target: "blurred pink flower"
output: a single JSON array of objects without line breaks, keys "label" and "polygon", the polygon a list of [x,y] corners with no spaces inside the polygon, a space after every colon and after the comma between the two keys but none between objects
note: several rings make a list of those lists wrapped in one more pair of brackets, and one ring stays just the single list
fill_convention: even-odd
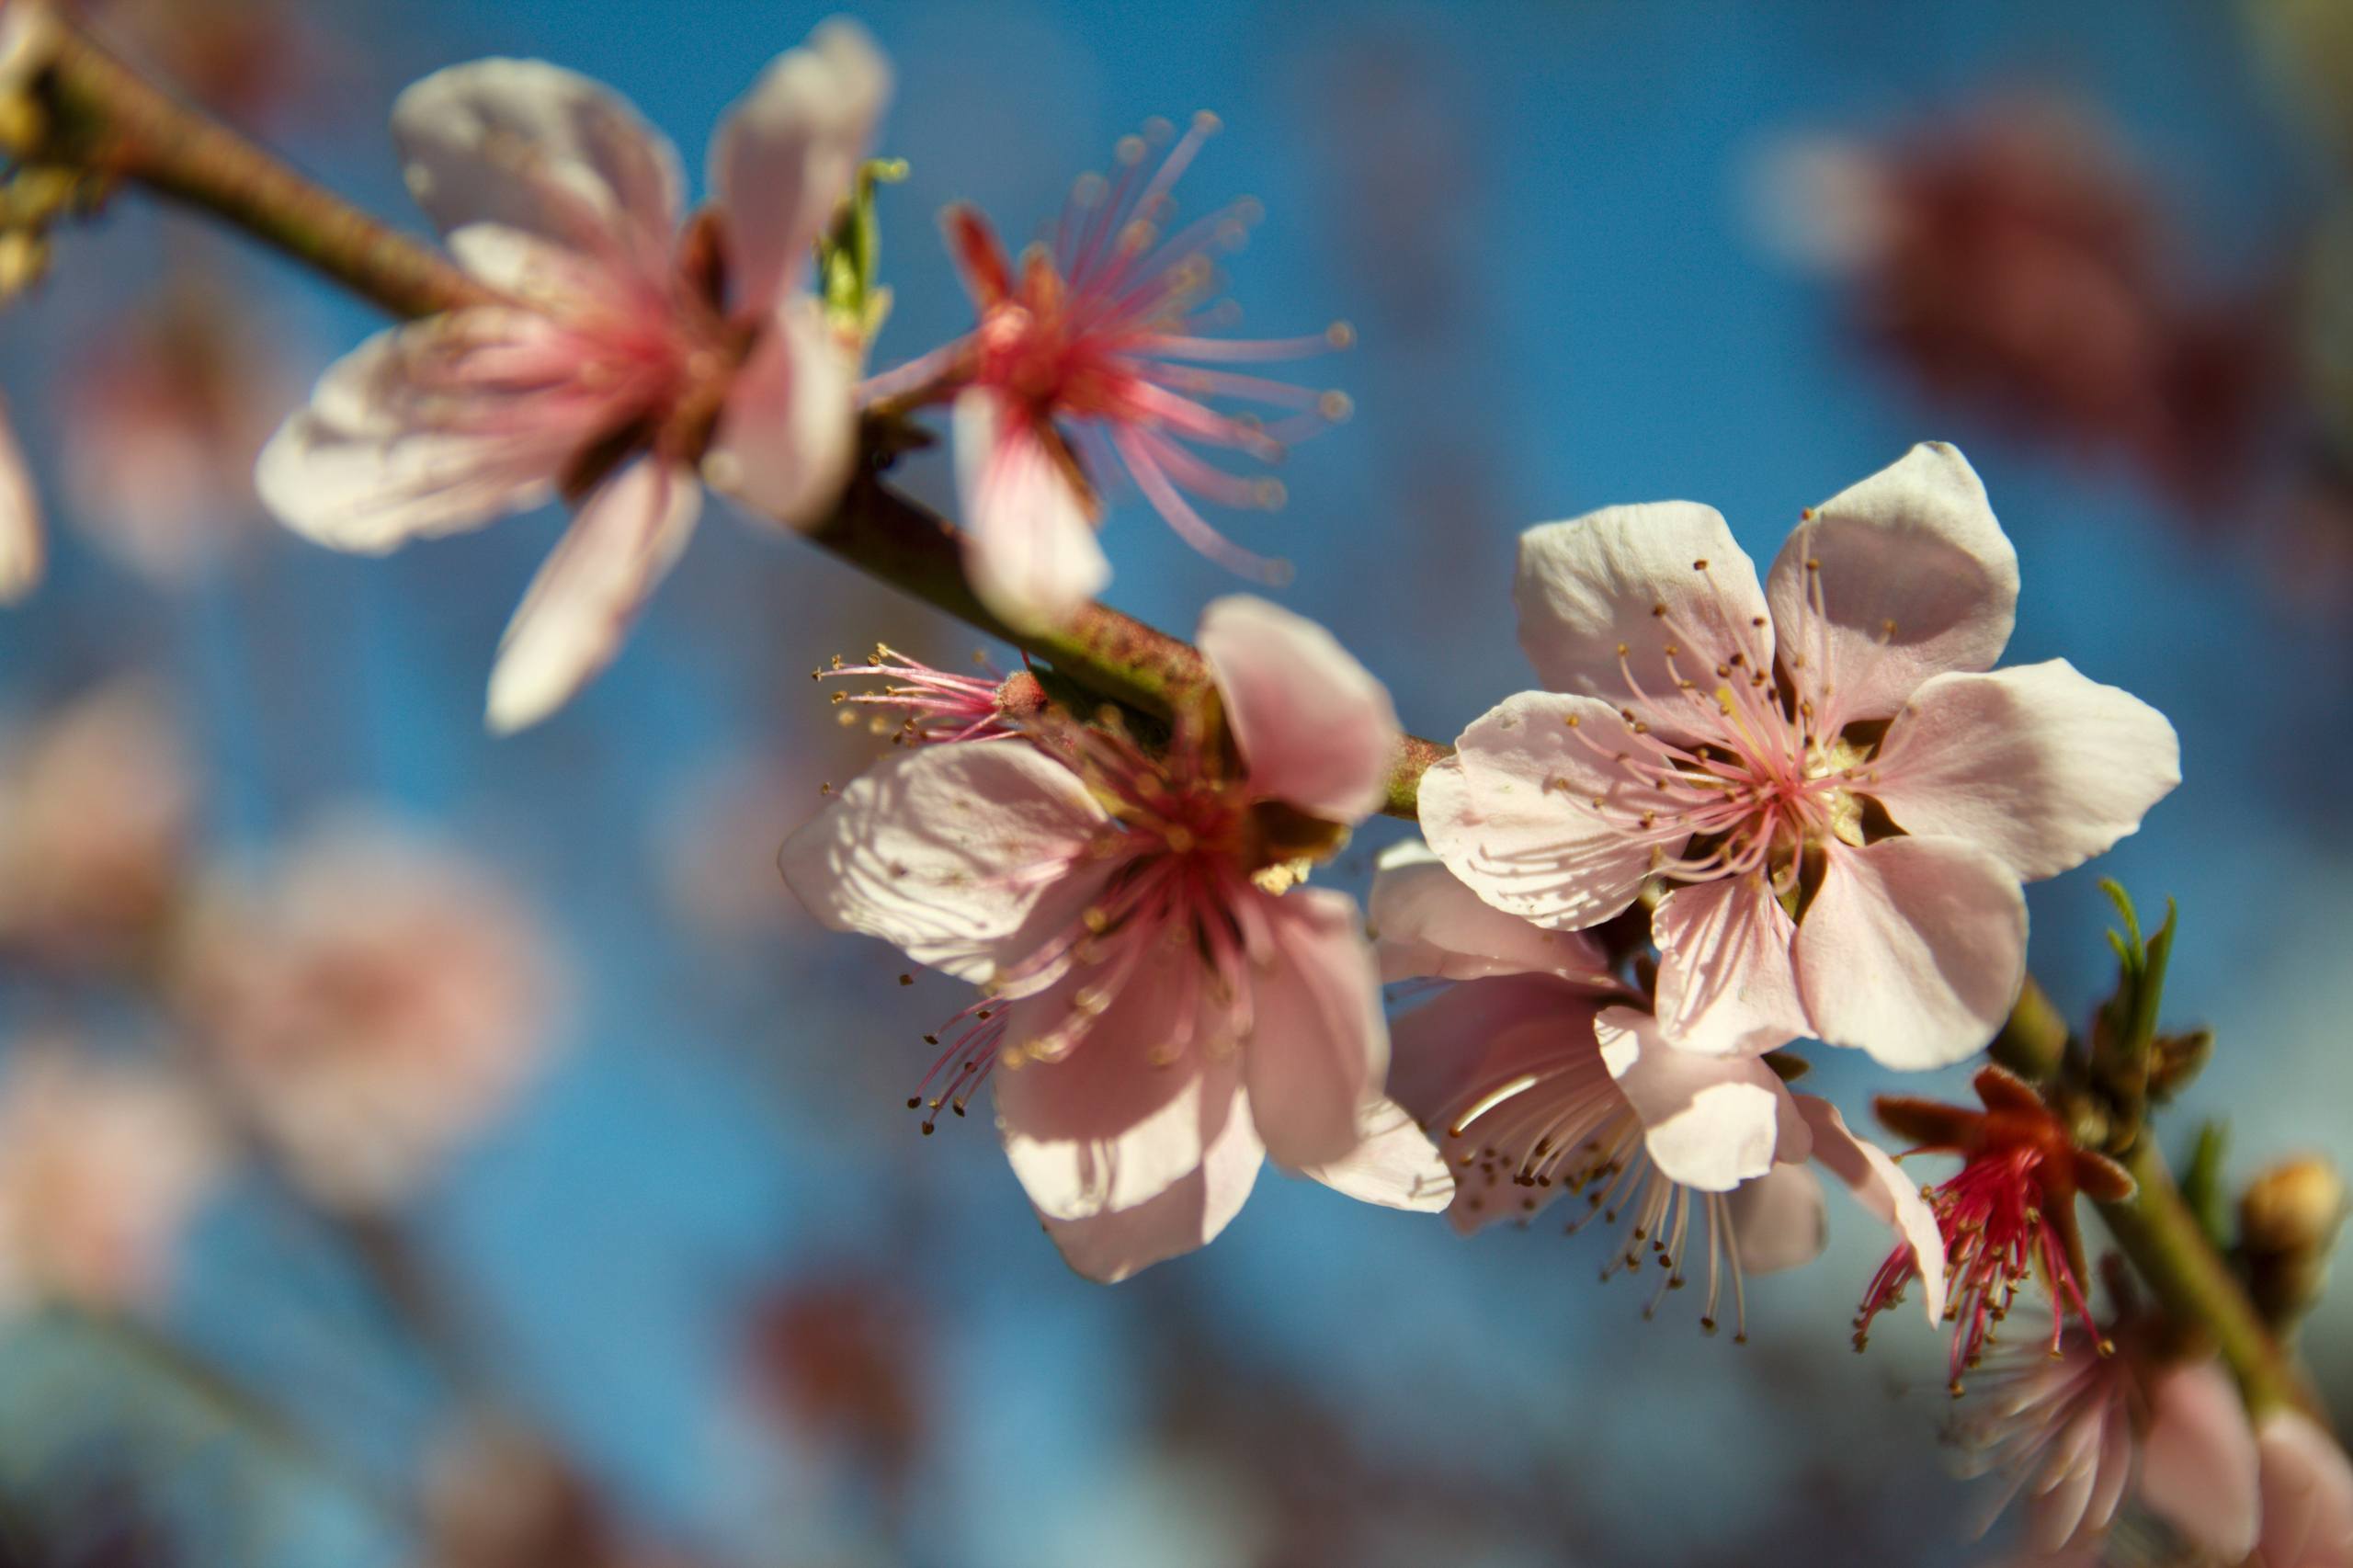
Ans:
[{"label": "blurred pink flower", "polygon": [[256,476],[264,500],[290,526],[329,547],[380,554],[415,539],[464,530],[563,494],[579,514],[515,612],[492,677],[487,719],[501,733],[533,724],[563,704],[615,654],[627,626],[685,547],[700,508],[699,474],[759,512],[799,526],[821,517],[846,481],[856,444],[849,357],[799,282],[849,185],[888,88],[888,68],[856,26],[835,21],[775,61],[723,119],[710,146],[714,212],[680,232],[677,153],[618,96],[544,62],[490,60],[446,69],[406,90],[392,116],[410,189],[442,229],[460,265],[506,298],[381,333],[335,366],[263,452]]},{"label": "blurred pink flower", "polygon": [[179,1078],[150,1066],[92,1061],[51,1040],[17,1043],[0,1073],[0,1311],[18,1311],[52,1300],[103,1312],[153,1304],[168,1288],[176,1239],[222,1169],[223,1144],[200,1099]]},{"label": "blurred pink flower", "polygon": [[2219,1562],[2240,1563],[2256,1546],[2259,1507],[2256,1444],[2235,1386],[2218,1361],[2160,1360],[2149,1334],[2120,1328],[2113,1344],[2070,1324],[2058,1333],[2055,1350],[2038,1337],[1995,1354],[1957,1424],[1970,1473],[1997,1473],[2005,1482],[1987,1520],[2023,1494],[2029,1546],[2044,1555],[2091,1546],[2107,1531],[2128,1496]]},{"label": "blurred pink flower", "polygon": [[[1628,1217],[1628,1230],[1603,1273],[1635,1272],[1654,1255],[1664,1271],[1646,1312],[1684,1281],[1687,1241],[1703,1247],[1707,1286],[1700,1322],[1712,1332],[1727,1289],[1739,1331],[1745,1332],[1745,1277],[1809,1262],[1824,1245],[1824,1205],[1809,1158],[1828,1167],[1934,1276],[1943,1267],[1936,1224],[1917,1188],[1881,1151],[1852,1135],[1834,1107],[1812,1096],[1791,1096],[1772,1066],[1750,1055],[1703,1055],[1671,1045],[1630,992],[1608,978],[1603,954],[1588,936],[1540,928],[1484,903],[1418,844],[1384,855],[1370,902],[1384,980],[1440,979],[1457,983],[1394,1021],[1389,1091],[1436,1138],[1457,1183],[1449,1219],[1465,1233],[1499,1220],[1526,1221],[1568,1192],[1586,1199],[1568,1229]],[[1944,1304],[1933,1289],[1927,1306],[1933,1322]]]},{"label": "blurred pink flower", "polygon": [[490,873],[455,850],[377,824],[348,820],[321,827],[296,844],[264,882],[220,888],[195,917],[176,965],[176,980],[201,1043],[229,1092],[299,1185],[324,1204],[359,1211],[400,1204],[429,1183],[457,1150],[506,1110],[543,1062],[551,1042],[558,987],[553,960],[538,923]]},{"label": "blurred pink flower", "polygon": [[[1187,443],[1237,449],[1270,463],[1290,445],[1347,416],[1344,395],[1206,365],[1263,363],[1347,347],[1353,333],[1339,324],[1313,337],[1243,341],[1212,335],[1230,316],[1200,309],[1219,279],[1213,256],[1239,244],[1258,211],[1248,200],[1214,210],[1169,235],[1173,187],[1218,122],[1200,114],[1148,179],[1142,177],[1150,138],[1131,136],[1120,144],[1116,182],[1091,175],[1078,183],[1051,237],[1013,261],[981,214],[961,205],[947,215],[948,243],[981,315],[975,332],[865,384],[866,399],[954,396],[954,435],[968,572],[985,603],[1012,625],[1027,628],[1058,625],[1108,581],[1109,566],[1094,535],[1099,503],[1089,479],[1120,465],[1181,538],[1228,568],[1279,581],[1283,568],[1231,544],[1198,514],[1192,495],[1228,506],[1273,508],[1284,499],[1279,482],[1228,473],[1203,460]],[[1273,424],[1211,406],[1220,399],[1282,412]],[[1094,462],[1083,466],[1073,438]]]},{"label": "blurred pink flower", "polygon": [[1183,722],[1165,760],[1151,756],[1120,735],[1063,724],[1042,729],[1037,744],[928,746],[884,758],[786,844],[780,863],[790,886],[826,925],[885,937],[919,961],[984,987],[983,998],[960,1015],[933,1074],[948,1077],[930,1103],[958,1109],[983,1079],[995,1078],[999,1122],[1013,1166],[1066,1259],[1083,1274],[1109,1281],[1213,1239],[1245,1200],[1265,1155],[1372,1201],[1434,1209],[1446,1196],[1434,1153],[1402,1112],[1381,1097],[1389,1046],[1373,955],[1350,899],[1294,886],[1380,803],[1399,731],[1387,693],[1324,630],[1263,601],[1236,596],[1209,607],[1199,637],[1239,755],[1232,757],[1195,722]]},{"label": "blurred pink flower", "polygon": [[244,532],[256,513],[254,462],[292,390],[283,363],[267,353],[266,336],[244,329],[245,303],[222,290],[199,288],[171,293],[145,312],[122,314],[83,352],[63,378],[60,462],[69,517],[107,551],[159,586],[185,587]]},{"label": "blurred pink flower", "polygon": [[126,679],[95,688],[0,741],[0,944],[50,961],[77,964],[133,960],[158,936],[180,892],[198,789],[191,761],[161,695],[141,681]]},{"label": "blurred pink flower", "polygon": [[1472,724],[1421,783],[1424,834],[1455,873],[1496,907],[1558,929],[1589,926],[1626,910],[1649,883],[1668,885],[1654,914],[1659,1023],[1683,1047],[1711,1052],[1760,1051],[1803,1035],[1861,1049],[1898,1070],[1945,1066],[1982,1049],[2006,1013],[2023,979],[2027,917],[2019,883],[2064,871],[2126,835],[2178,779],[2177,739],[2162,714],[2059,661],[1986,674],[2009,637],[2018,586],[2017,561],[1973,472],[1953,448],[1931,443],[1805,514],[1763,585],[1714,509],[1683,501],[1610,508],[1524,534],[1515,590],[1522,645],[1548,689],[1514,696]]},{"label": "blurred pink flower", "polygon": [[2015,96],[1996,98],[1876,144],[1831,137],[1794,138],[1773,153],[1756,196],[1768,239],[1794,260],[1845,283],[1850,313],[1868,340],[1942,400],[2042,440],[2058,440],[2088,451],[2120,450],[2192,506],[2240,498],[2268,411],[2282,392],[2290,356],[2261,301],[2192,300],[2179,277],[2180,242],[2109,124],[2084,103]]},{"label": "blurred pink flower", "polygon": [[690,1559],[635,1537],[618,1519],[610,1499],[599,1493],[585,1473],[540,1435],[497,1414],[475,1411],[449,1426],[426,1453],[422,1500],[426,1551],[419,1568],[688,1568]]},{"label": "blurred pink flower", "polygon": [[2291,1408],[2269,1412],[2258,1425],[2256,1435],[2262,1518],[2255,1568],[2347,1568],[2353,1563],[2353,1469],[2343,1448],[2311,1418]]}]

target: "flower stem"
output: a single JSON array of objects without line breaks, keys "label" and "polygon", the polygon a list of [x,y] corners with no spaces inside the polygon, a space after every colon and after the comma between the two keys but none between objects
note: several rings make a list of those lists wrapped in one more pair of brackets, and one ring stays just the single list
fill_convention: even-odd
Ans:
[{"label": "flower stem", "polygon": [[2131,1199],[2099,1206],[2109,1230],[2137,1271],[2175,1319],[2200,1326],[2237,1380],[2249,1411],[2258,1418],[2275,1408],[2294,1407],[2320,1415],[2313,1397],[2237,1278],[2216,1250],[2176,1185],[2154,1138],[2144,1135],[2121,1158],[2139,1186]]}]

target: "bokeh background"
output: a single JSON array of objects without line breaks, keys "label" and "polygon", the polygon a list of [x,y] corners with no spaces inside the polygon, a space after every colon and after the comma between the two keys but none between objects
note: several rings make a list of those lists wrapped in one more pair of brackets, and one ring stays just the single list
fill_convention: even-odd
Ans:
[{"label": "bokeh background", "polygon": [[[1847,1321],[1884,1234],[1836,1198],[1827,1256],[1750,1290],[1748,1344],[1703,1336],[1683,1299],[1643,1323],[1640,1286],[1597,1283],[1601,1237],[1451,1232],[1274,1175],[1213,1247],[1107,1290],[1063,1270],[978,1118],[923,1139],[904,1105],[955,988],[801,916],[771,869],[776,845],[880,744],[835,723],[807,672],[880,640],[952,665],[976,641],[796,543],[714,513],[610,673],[551,723],[493,742],[477,718],[497,634],[561,521],[551,513],[376,560],[334,556],[272,529],[242,485],[251,448],[324,363],[379,324],[296,269],[130,197],[59,240],[53,275],[0,322],[0,379],[51,510],[51,581],[0,623],[0,699],[19,734],[120,676],[142,679],[194,756],[193,861],[235,874],[358,811],[398,821],[505,889],[551,949],[543,1052],[495,1119],[365,1222],[324,1220],[278,1176],[244,1165],[207,1193],[136,1335],[45,1312],[0,1339],[0,1510],[36,1562],[935,1564],[956,1568],[1975,1562],[2001,1555],[1940,1448],[1942,1345],[1908,1319],[1852,1353]],[[960,197],[1024,235],[1142,119],[1213,108],[1226,123],[1178,192],[1195,207],[1251,193],[1269,213],[1230,270],[1250,327],[1280,335],[1349,319],[1360,346],[1304,370],[1351,393],[1356,417],[1293,455],[1285,513],[1233,520],[1236,539],[1297,563],[1282,601],[1329,624],[1391,687],[1410,729],[1444,737],[1524,680],[1506,600],[1517,530],[1615,501],[1704,499],[1764,558],[1799,511],[1932,437],[1970,454],[2023,559],[2016,660],[2061,656],[2159,705],[2182,733],[2186,783],[2097,869],[2182,916],[2167,1015],[2218,1030],[2216,1059],[2168,1131],[2227,1118],[2241,1176],[2279,1153],[2353,1146],[2346,767],[2353,758],[2353,407],[2341,377],[2353,285],[2335,231],[2353,57],[2336,6],[2203,0],[1286,6],[881,0],[860,12],[900,73],[881,149],[913,165],[881,203],[892,364],[969,324],[933,223]],[[111,2],[95,24],[360,201],[413,224],[382,126],[393,93],[437,66],[492,53],[547,57],[617,85],[681,144],[692,170],[720,109],[824,13],[765,0]],[[16,1051],[64,1030],[109,1058],[175,1051],[152,979],[12,964],[0,1006]],[[1115,604],[1177,631],[1233,583],[1125,497],[1109,524]],[[2089,870],[2031,890],[2035,971],[2077,1014],[2113,976]],[[2307,1326],[2304,1346],[2340,1417],[2353,1417],[2353,1308],[2337,1300]],[[1817,1078],[1859,1118],[1877,1080],[1817,1051]],[[1367,827],[1336,872],[1358,891],[1399,823]],[[945,461],[923,457],[906,483],[946,506]],[[467,1527],[526,1498],[540,1524]]]}]

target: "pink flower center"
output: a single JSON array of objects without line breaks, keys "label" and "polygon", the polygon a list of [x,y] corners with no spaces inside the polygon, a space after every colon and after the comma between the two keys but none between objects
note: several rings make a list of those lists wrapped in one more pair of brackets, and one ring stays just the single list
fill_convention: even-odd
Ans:
[{"label": "pink flower center", "polygon": [[[1219,1061],[1231,1056],[1253,1031],[1253,972],[1274,954],[1267,905],[1296,876],[1295,862],[1335,851],[1346,835],[1276,804],[1251,801],[1245,781],[1232,778],[1197,737],[1180,731],[1165,756],[1156,759],[1122,733],[1068,724],[1040,733],[1038,743],[1075,767],[1110,816],[1079,850],[1022,869],[1017,878],[1049,883],[1077,876],[1097,881],[1098,891],[1071,921],[1046,935],[1027,959],[998,972],[983,998],[960,1012],[929,1041],[945,1045],[908,1105],[925,1108],[927,1133],[943,1106],[960,1115],[995,1068],[1063,1060],[1080,1046],[1129,986],[1142,982],[1165,988],[1154,1000],[1152,1065],[1170,1067],[1195,1051]],[[1064,986],[1058,1011],[1046,1001],[1017,1006]],[[1008,1043],[1006,1031],[1017,1017],[1025,1035]]]},{"label": "pink flower center", "polygon": [[[1805,850],[1833,838],[1860,846],[1864,804],[1857,790],[1873,780],[1868,745],[1841,734],[1819,650],[1773,661],[1769,623],[1759,614],[1745,628],[1717,627],[1661,602],[1652,610],[1663,635],[1654,669],[1638,674],[1631,644],[1617,645],[1623,690],[1616,735],[1598,734],[1576,715],[1565,721],[1580,744],[1601,761],[1609,784],[1582,802],[1613,828],[1613,837],[1651,846],[1655,874],[1688,883],[1764,872],[1785,899],[1796,892]],[[1807,648],[1821,619],[1820,566],[1806,562],[1809,604],[1797,646]],[[1692,569],[1705,574],[1711,563],[1699,559]],[[1574,790],[1565,779],[1552,787]]]}]

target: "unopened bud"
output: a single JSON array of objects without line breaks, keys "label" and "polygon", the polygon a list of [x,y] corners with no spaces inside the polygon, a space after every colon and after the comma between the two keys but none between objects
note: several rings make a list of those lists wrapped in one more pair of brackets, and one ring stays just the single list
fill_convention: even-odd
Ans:
[{"label": "unopened bud", "polygon": [[2153,1043],[2147,1092],[2154,1104],[2168,1103],[2193,1082],[2211,1056],[2214,1040],[2211,1029],[2201,1028],[2180,1033],[2159,1035]]},{"label": "unopened bud", "polygon": [[2247,1270],[2250,1291],[2268,1321],[2278,1326],[2290,1325],[2316,1305],[2325,1281],[2329,1255],[2348,1210],[2344,1179],[2325,1157],[2306,1154],[2281,1162],[2260,1174],[2245,1191],[2240,1201],[2240,1251]]}]

